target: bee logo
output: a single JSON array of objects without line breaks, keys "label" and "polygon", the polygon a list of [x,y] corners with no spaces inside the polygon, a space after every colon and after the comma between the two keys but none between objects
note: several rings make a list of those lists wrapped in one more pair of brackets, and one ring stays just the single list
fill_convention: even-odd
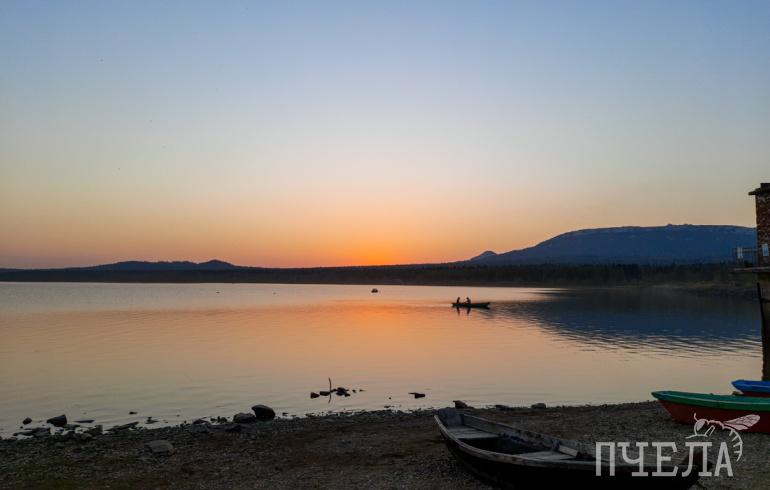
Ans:
[{"label": "bee logo", "polygon": [[693,429],[693,435],[688,436],[687,439],[699,437],[706,438],[710,437],[717,428],[721,430],[728,430],[731,439],[733,443],[733,450],[736,455],[736,461],[739,461],[742,455],[743,447],[743,442],[741,437],[737,432],[746,430],[754,425],[760,420],[760,415],[752,414],[726,421],[711,420],[703,418],[699,419],[695,413],[694,415],[695,422]]}]

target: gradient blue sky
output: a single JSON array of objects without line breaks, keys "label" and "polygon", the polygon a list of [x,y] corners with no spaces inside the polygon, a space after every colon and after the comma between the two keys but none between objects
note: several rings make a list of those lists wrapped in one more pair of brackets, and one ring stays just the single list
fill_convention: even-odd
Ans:
[{"label": "gradient blue sky", "polygon": [[560,232],[587,227],[684,223],[754,225],[753,202],[745,193],[770,176],[770,2],[179,2],[3,2],[0,12],[0,266],[34,267],[88,264],[128,259],[223,259],[242,264],[287,266],[439,261],[461,259],[487,249],[503,251],[530,245]]}]

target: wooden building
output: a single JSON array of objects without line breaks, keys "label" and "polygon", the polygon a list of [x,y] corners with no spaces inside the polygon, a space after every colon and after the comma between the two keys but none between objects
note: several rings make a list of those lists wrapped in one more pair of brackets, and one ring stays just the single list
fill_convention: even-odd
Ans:
[{"label": "wooden building", "polygon": [[770,249],[770,183],[762,183],[759,187],[748,193],[755,198],[757,231],[757,245],[755,249],[739,249],[737,257],[745,263],[744,267],[739,268],[735,272],[755,274],[757,279],[757,292],[762,322],[762,333],[764,361],[763,372],[763,380],[770,380]]}]

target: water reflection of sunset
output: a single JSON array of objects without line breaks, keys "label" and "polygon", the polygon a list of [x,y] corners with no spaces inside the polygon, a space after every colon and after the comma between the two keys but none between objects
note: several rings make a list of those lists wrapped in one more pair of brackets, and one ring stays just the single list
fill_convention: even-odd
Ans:
[{"label": "water reflection of sunset", "polygon": [[[0,416],[0,427],[7,427],[21,412],[42,411],[86,412],[106,422],[128,421],[125,407],[138,408],[145,414],[171,421],[186,417],[233,413],[261,400],[293,415],[329,409],[440,406],[460,397],[472,403],[575,403],[643,399],[664,380],[667,386],[688,386],[709,391],[737,376],[759,372],[758,342],[751,326],[756,311],[728,301],[703,303],[680,300],[682,330],[666,333],[667,302],[646,295],[645,306],[649,332],[615,331],[592,320],[592,311],[602,311],[610,319],[635,306],[616,298],[614,312],[601,300],[558,294],[507,288],[465,290],[474,297],[495,300],[492,309],[458,313],[447,304],[457,288],[385,287],[379,296],[360,286],[197,285],[104,285],[45,285],[49,288],[67,288],[68,310],[49,300],[50,312],[37,312],[16,295],[16,310],[4,307],[0,316],[0,391],[7,394],[8,412]],[[349,397],[310,401],[307,393],[327,387],[329,376],[335,385],[367,390]],[[665,351],[667,346],[677,342],[694,344],[702,355]],[[407,394],[412,390],[428,393],[419,402]],[[119,298],[130,298],[131,309],[124,309]],[[116,293],[112,307],[100,307]],[[742,346],[743,353],[735,355],[733,346]],[[580,336],[586,328],[598,335]],[[34,285],[4,285],[15,289]]]}]

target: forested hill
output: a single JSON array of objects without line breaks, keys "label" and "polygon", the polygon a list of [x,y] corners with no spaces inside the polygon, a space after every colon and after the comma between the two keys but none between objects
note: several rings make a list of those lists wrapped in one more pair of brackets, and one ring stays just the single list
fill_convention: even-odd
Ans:
[{"label": "forested hill", "polygon": [[645,227],[632,226],[578,230],[562,234],[528,248],[498,254],[488,251],[469,260],[468,262],[487,265],[550,264],[683,264],[716,263],[732,260],[735,247],[756,247],[756,230],[752,228],[726,225],[666,225],[668,226]]}]

